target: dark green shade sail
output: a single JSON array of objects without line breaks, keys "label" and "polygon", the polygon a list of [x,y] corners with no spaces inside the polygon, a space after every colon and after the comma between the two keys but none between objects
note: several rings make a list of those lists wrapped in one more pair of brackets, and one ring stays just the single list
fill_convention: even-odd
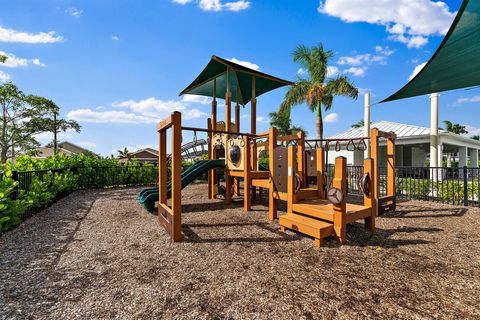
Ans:
[{"label": "dark green shade sail", "polygon": [[[253,76],[255,79],[255,98],[267,92],[286,85],[292,85],[293,83],[246,67],[221,58],[214,55],[203,71],[200,74],[189,86],[180,93],[179,95],[188,94],[213,97],[214,93],[214,81],[216,81],[216,97],[224,99],[227,88],[227,70],[230,69],[230,89],[232,97],[232,101],[237,101],[243,106],[252,100],[252,86]],[[238,93],[238,101],[237,99],[237,91]]]},{"label": "dark green shade sail", "polygon": [[409,82],[405,86],[382,102],[391,101],[426,94],[475,86],[480,85],[480,0],[464,0],[460,9],[453,23],[444,39],[434,54],[422,70]]}]

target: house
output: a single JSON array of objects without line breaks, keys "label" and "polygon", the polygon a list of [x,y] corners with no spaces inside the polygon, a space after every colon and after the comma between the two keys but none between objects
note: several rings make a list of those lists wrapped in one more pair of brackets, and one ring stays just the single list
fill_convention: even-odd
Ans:
[{"label": "house", "polygon": [[[100,155],[96,154],[89,150],[79,146],[67,141],[58,143],[57,154],[62,155],[68,156],[78,154],[87,154],[92,155],[97,158],[100,158]],[[31,158],[40,159],[44,159],[54,155],[54,150],[53,146],[44,146],[46,147],[41,147],[36,150],[37,155]]]},{"label": "house", "polygon": [[[388,132],[392,131],[396,133],[397,137],[396,144],[396,165],[410,167],[426,167],[429,160],[430,146],[430,128],[423,127],[387,121],[381,121],[371,124],[371,128],[377,128],[382,131]],[[467,166],[470,160],[471,167],[478,167],[478,154],[480,147],[480,141],[474,140],[465,136],[455,134],[439,128],[439,138],[438,142],[439,158],[439,165],[444,160],[450,160],[451,155],[457,155],[457,159],[459,163],[459,167]],[[336,156],[343,156],[347,158],[347,163],[354,165],[363,165],[364,151],[359,150],[353,151],[346,151],[346,141],[342,146],[342,150],[337,152],[331,147],[328,153],[328,162],[333,163]],[[365,137],[364,128],[353,128],[345,132],[337,134],[326,139],[348,139]],[[386,146],[384,141],[380,140],[380,166],[386,166]]]},{"label": "house", "polygon": [[119,157],[119,161],[124,163],[130,160],[135,160],[139,163],[143,163],[158,164],[158,151],[152,148],[145,148],[136,151],[129,154],[129,157]]}]

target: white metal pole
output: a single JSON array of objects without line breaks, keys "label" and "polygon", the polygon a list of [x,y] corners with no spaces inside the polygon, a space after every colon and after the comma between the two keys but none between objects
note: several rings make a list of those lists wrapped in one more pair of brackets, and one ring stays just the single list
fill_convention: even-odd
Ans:
[{"label": "white metal pole", "polygon": [[[430,96],[431,111],[430,130],[430,166],[431,168],[440,166],[438,164],[439,155],[438,152],[438,120],[439,98],[439,93],[432,93]],[[432,174],[434,181],[438,181],[438,175],[437,168]]]},{"label": "white metal pole", "polygon": [[[370,137],[370,93],[366,92],[364,96],[364,136],[366,137]],[[364,158],[366,159],[370,158],[371,154],[370,144],[370,140],[369,139],[366,143],[367,147],[365,151]]]}]

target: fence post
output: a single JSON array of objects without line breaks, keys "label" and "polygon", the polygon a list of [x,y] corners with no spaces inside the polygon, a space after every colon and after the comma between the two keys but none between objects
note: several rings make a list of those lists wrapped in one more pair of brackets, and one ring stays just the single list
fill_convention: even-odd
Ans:
[{"label": "fence post", "polygon": [[18,171],[14,170],[12,170],[12,172],[11,176],[13,181],[17,182],[16,187],[15,185],[14,191],[11,196],[13,200],[17,200],[18,196],[19,187],[18,180]]},{"label": "fence post", "polygon": [[464,206],[468,206],[468,183],[467,166],[463,166],[463,198]]}]

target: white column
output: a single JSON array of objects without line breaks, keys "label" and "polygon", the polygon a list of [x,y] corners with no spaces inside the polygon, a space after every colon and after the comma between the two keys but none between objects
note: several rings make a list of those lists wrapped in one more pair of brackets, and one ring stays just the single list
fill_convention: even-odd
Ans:
[{"label": "white column", "polygon": [[[366,137],[370,137],[370,93],[365,93],[364,100],[364,136]],[[364,154],[365,159],[367,159],[371,157],[370,141],[369,139],[366,143],[367,147]]]},{"label": "white column", "polygon": [[459,168],[462,168],[463,166],[467,166],[467,155],[468,155],[467,151],[467,147],[459,147]]},{"label": "white column", "polygon": [[[439,136],[438,141],[438,146],[437,150],[438,154],[438,161],[437,159],[438,167],[444,168],[443,167],[443,151],[444,147],[442,142],[439,140],[441,140]],[[444,179],[445,170],[443,169],[438,169],[437,173],[438,177],[438,180],[441,181]]]},{"label": "white column", "polygon": [[478,149],[470,148],[469,149],[470,163],[470,167],[474,168],[478,168]]},{"label": "white column", "polygon": [[438,161],[438,103],[439,93],[434,93],[430,95],[431,109],[430,133],[430,167],[435,167],[439,166]]}]

